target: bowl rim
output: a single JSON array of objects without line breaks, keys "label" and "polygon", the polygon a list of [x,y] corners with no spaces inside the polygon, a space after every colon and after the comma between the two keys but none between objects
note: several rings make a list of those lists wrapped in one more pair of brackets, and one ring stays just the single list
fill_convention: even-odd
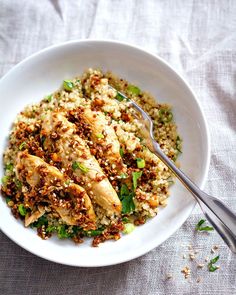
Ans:
[{"label": "bowl rim", "polygon": [[[140,52],[140,53],[148,55],[153,58],[156,59],[178,77],[178,78],[185,86],[191,94],[194,101],[198,107],[202,117],[202,122],[204,129],[206,137],[204,138],[205,142],[205,150],[206,160],[203,169],[202,177],[198,184],[201,189],[205,186],[210,164],[210,152],[211,148],[209,130],[206,119],[205,115],[198,99],[190,85],[182,75],[172,67],[169,63],[159,56],[139,46],[125,42],[117,40],[109,39],[75,39],[69,41],[57,43],[53,45],[49,46],[38,51],[25,58],[10,69],[0,80],[0,86],[4,81],[5,79],[20,67],[24,64],[29,62],[32,59],[48,51],[54,50],[54,49],[74,44],[78,44],[89,43],[93,45],[100,43],[107,44],[120,45]],[[132,256],[110,262],[93,264],[79,264],[71,262],[58,261],[52,257],[46,257],[46,255],[39,253],[35,250],[30,248],[30,246],[24,245],[16,240],[13,236],[9,235],[6,229],[2,228],[0,223],[0,230],[11,240],[19,246],[31,253],[37,256],[52,262],[59,264],[72,266],[77,267],[100,267],[112,265],[115,265],[129,261],[139,257],[145,254],[159,246],[177,231],[183,224],[191,214],[197,203],[193,198],[192,208],[189,209],[189,214],[178,223],[178,226],[171,231],[169,237],[164,240],[157,245],[150,245],[143,251],[136,251]]]}]

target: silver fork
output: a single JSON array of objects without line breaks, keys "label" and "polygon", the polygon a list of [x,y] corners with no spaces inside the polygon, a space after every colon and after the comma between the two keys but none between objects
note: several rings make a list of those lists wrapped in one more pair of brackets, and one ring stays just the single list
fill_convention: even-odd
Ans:
[{"label": "silver fork", "polygon": [[[145,136],[147,140],[147,145],[149,149],[159,157],[159,158],[173,173],[191,193],[198,203],[206,217],[216,230],[228,246],[233,253],[236,253],[236,214],[229,208],[220,200],[207,194],[200,189],[193,181],[178,168],[176,166],[173,161],[169,159],[161,149],[158,143],[155,141],[153,133],[153,124],[152,120],[148,114],[135,102],[122,93],[116,90],[119,95],[124,99],[128,99],[132,106],[141,116],[145,129],[146,129]],[[115,90],[111,85],[110,87]]]}]

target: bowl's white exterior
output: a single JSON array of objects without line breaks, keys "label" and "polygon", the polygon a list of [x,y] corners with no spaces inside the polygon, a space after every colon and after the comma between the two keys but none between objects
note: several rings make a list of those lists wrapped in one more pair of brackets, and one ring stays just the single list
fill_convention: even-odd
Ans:
[{"label": "bowl's white exterior", "polygon": [[[111,41],[86,40],[82,41],[73,41],[50,47],[35,54],[18,64],[6,75],[0,81],[0,124],[1,128],[0,141],[0,155],[3,153],[11,125],[16,115],[28,104],[37,102],[46,95],[56,90],[60,86],[63,79],[67,79],[77,75],[89,67],[101,68],[103,70],[109,70],[135,84],[142,89],[150,92],[161,102],[167,102],[173,106],[175,120],[179,128],[179,132],[183,138],[183,154],[180,159],[182,170],[194,180],[198,185],[202,186],[207,174],[210,156],[209,137],[205,120],[203,114],[194,94],[186,82],[165,62],[160,58],[138,48],[127,44]],[[48,260],[69,265],[95,267],[115,264],[127,261],[142,255],[161,244],[179,228],[190,214],[194,206],[195,202],[188,192],[177,182],[172,190],[168,205],[164,210],[160,210],[159,214],[144,225],[136,228],[130,235],[126,235],[116,242],[110,241],[102,244],[97,248],[90,247],[89,240],[77,247],[73,242],[52,238],[46,241],[40,239],[32,229],[25,229],[22,224],[13,217],[3,198],[0,198],[0,228],[7,236],[19,245],[29,251]],[[2,178],[3,171],[1,155],[0,169],[0,175]]]}]

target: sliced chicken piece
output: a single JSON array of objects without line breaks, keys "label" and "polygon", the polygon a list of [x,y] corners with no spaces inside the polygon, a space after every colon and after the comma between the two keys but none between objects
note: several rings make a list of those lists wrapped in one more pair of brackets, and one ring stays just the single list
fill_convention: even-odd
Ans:
[{"label": "sliced chicken piece", "polygon": [[115,164],[116,170],[124,172],[127,170],[123,163],[122,159],[120,155],[120,144],[117,137],[115,132],[112,126],[108,124],[107,120],[103,113],[98,111],[93,111],[88,108],[82,108],[81,111],[80,116],[85,123],[87,123],[91,130],[92,140],[96,143],[100,144],[107,147],[104,152],[104,157],[108,160],[110,164]]},{"label": "sliced chicken piece", "polygon": [[[46,117],[42,126],[42,134],[46,136],[45,145],[46,148],[56,148],[57,154],[60,158],[65,169],[72,167],[73,175],[82,179],[83,186],[94,201],[106,210],[108,214],[114,214],[112,213],[120,214],[121,210],[121,203],[114,189],[105,175],[95,157],[91,155],[90,151],[84,140],[79,137],[76,133],[76,128],[75,124],[69,122],[63,114],[59,112],[51,112]],[[51,137],[52,133],[57,134],[57,139],[52,141]]]},{"label": "sliced chicken piece", "polygon": [[[75,207],[68,210],[62,210],[60,206],[60,201],[56,206],[51,199],[51,205],[58,213],[67,224],[72,225],[81,225],[80,222],[84,220],[84,228],[88,226],[91,230],[94,226],[96,217],[92,206],[91,201],[86,192],[83,188],[78,185],[73,183],[69,183],[65,185],[66,180],[64,176],[57,168],[52,166],[48,164],[40,158],[29,154],[26,152],[19,152],[17,157],[16,170],[17,177],[24,182],[24,177],[29,185],[33,188],[42,184],[47,187],[47,193],[49,193],[55,189],[55,187],[62,186],[64,191],[69,194],[74,203]],[[86,214],[81,214],[81,212],[86,212]],[[63,198],[61,202],[63,205]],[[34,218],[32,216],[32,221]]]},{"label": "sliced chicken piece", "polygon": [[44,215],[45,211],[45,209],[41,206],[39,206],[37,211],[36,211],[30,215],[27,212],[25,219],[25,226],[27,227],[32,223],[36,221],[42,216]]}]

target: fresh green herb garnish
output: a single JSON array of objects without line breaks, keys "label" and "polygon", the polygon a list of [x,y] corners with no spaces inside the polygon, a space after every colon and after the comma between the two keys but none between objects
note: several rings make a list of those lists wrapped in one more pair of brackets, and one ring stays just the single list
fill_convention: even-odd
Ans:
[{"label": "fresh green herb garnish", "polygon": [[21,150],[25,148],[26,144],[26,142],[22,142],[19,147],[19,150]]},{"label": "fresh green herb garnish", "polygon": [[21,205],[18,205],[18,210],[21,216],[25,216],[27,212],[26,209],[23,204],[19,204]]},{"label": "fresh green herb garnish", "polygon": [[21,189],[22,187],[22,182],[20,180],[16,179],[14,180],[16,181],[14,181],[17,188],[17,189]]},{"label": "fresh green herb garnish", "polygon": [[8,204],[11,200],[11,198],[10,197],[6,197],[6,203]]},{"label": "fresh green herb garnish", "polygon": [[123,223],[128,223],[129,221],[130,220],[126,217],[123,217],[122,220]]},{"label": "fresh green herb garnish", "polygon": [[67,228],[67,226],[65,225],[60,225],[58,226],[57,227],[57,235],[59,239],[69,238],[71,237],[71,233],[68,233]]},{"label": "fresh green herb garnish", "polygon": [[46,216],[44,215],[42,216],[36,221],[32,224],[32,228],[33,227],[39,228],[43,226],[43,225],[46,226],[48,225],[48,220]]},{"label": "fresh green herb garnish", "polygon": [[137,167],[141,169],[145,167],[145,160],[141,158],[137,158],[136,160],[137,164]]},{"label": "fresh green herb garnish", "polygon": [[176,150],[180,153],[182,153],[181,147],[182,143],[182,141],[180,137],[178,135],[176,138]]},{"label": "fresh green herb garnish", "polygon": [[104,138],[104,135],[101,133],[99,133],[95,135],[97,136],[95,137],[100,138]]},{"label": "fresh green herb garnish", "polygon": [[123,157],[124,156],[124,152],[123,148],[120,148],[120,156]]},{"label": "fresh green herb garnish", "polygon": [[14,165],[11,163],[7,164],[6,163],[5,169],[11,171],[13,171]]},{"label": "fresh green herb garnish", "polygon": [[63,82],[63,86],[65,90],[70,92],[70,90],[71,92],[74,86],[73,82],[70,80],[64,80]]},{"label": "fresh green herb garnish", "polygon": [[135,225],[131,223],[128,223],[124,225],[124,228],[123,233],[128,234],[129,234],[135,229]]},{"label": "fresh green herb garnish", "polygon": [[127,90],[128,92],[135,95],[139,95],[141,91],[140,90],[137,86],[133,85],[129,84],[131,85],[128,85]]},{"label": "fresh green herb garnish", "polygon": [[75,172],[76,169],[80,169],[83,173],[87,173],[89,170],[90,169],[86,167],[81,163],[75,161],[74,163],[73,161],[72,168]]},{"label": "fresh green herb garnish", "polygon": [[129,190],[126,184],[122,184],[119,195],[120,201],[121,199],[122,207],[122,213],[124,214],[132,212],[135,208],[135,205],[133,200],[134,194],[134,192]]},{"label": "fresh green herb garnish", "polygon": [[53,95],[51,93],[49,96],[48,94],[45,98],[45,99],[47,102],[51,102],[53,97]]},{"label": "fresh green herb garnish", "polygon": [[203,219],[201,219],[196,226],[195,229],[199,231],[210,231],[214,230],[214,228],[210,226],[201,226],[207,221]]},{"label": "fresh green herb garnish", "polygon": [[46,232],[49,233],[56,232],[57,231],[57,227],[53,225],[51,225],[46,228]]},{"label": "fresh green herb garnish", "polygon": [[129,176],[127,174],[122,172],[120,175],[121,180],[122,179],[125,179]]},{"label": "fresh green herb garnish", "polygon": [[44,144],[46,139],[46,136],[42,135],[40,138],[40,141],[43,148],[44,148]]},{"label": "fresh green herb garnish", "polygon": [[98,236],[102,234],[104,230],[104,227],[100,227],[102,228],[99,228],[95,230],[84,231],[83,233],[87,236],[89,237],[93,237]]},{"label": "fresh green herb garnish", "polygon": [[219,267],[212,265],[215,264],[219,259],[219,255],[215,257],[216,258],[211,259],[209,263],[208,264],[208,270],[211,272],[213,272],[217,270],[218,268]]},{"label": "fresh green herb garnish", "polygon": [[122,93],[117,92],[117,94],[115,98],[119,101],[121,101],[119,102],[123,101],[126,97],[121,94]]},{"label": "fresh green herb garnish", "polygon": [[9,178],[10,177],[6,175],[2,177],[1,181],[4,186],[7,182],[8,182]]},{"label": "fresh green herb garnish", "polygon": [[167,109],[160,109],[159,112],[159,121],[162,123],[168,123],[172,121],[173,117],[173,115],[171,111]]},{"label": "fresh green herb garnish", "polygon": [[133,188],[135,191],[137,187],[137,183],[138,179],[142,176],[142,171],[138,171],[140,172],[132,172],[133,187]]}]

